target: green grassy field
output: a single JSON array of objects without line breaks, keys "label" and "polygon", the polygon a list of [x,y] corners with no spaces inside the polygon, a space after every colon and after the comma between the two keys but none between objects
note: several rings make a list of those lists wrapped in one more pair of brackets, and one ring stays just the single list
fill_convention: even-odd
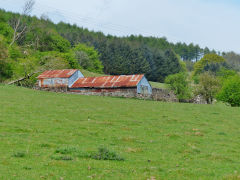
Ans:
[{"label": "green grassy field", "polygon": [[166,89],[170,89],[169,88],[168,84],[156,82],[152,82],[150,81],[151,86],[154,88]]},{"label": "green grassy field", "polygon": [[[0,179],[15,179],[19,180],[32,179],[74,179],[184,179],[236,179],[240,177],[240,109],[226,106],[222,104],[210,105],[200,105],[173,103],[167,103],[130,99],[105,97],[85,96],[36,91],[18,87],[0,86]],[[84,155],[97,151],[99,147],[105,147],[123,157],[125,161],[96,160]]]}]

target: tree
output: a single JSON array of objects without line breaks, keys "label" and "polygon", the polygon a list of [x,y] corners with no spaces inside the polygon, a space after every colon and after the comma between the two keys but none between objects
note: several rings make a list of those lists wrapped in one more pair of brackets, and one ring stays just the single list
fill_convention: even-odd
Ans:
[{"label": "tree", "polygon": [[173,90],[174,92],[177,96],[180,101],[183,101],[191,98],[191,92],[188,80],[187,79],[187,74],[185,73],[176,73],[178,74],[170,75],[165,79],[165,83],[169,84],[172,91]]},{"label": "tree", "polygon": [[16,19],[13,20],[13,27],[14,31],[13,35],[12,40],[9,46],[11,47],[14,43],[16,41],[25,33],[27,29],[27,25],[23,24],[22,21],[23,16],[29,15],[32,10],[33,10],[33,5],[34,7],[35,1],[33,0],[28,0],[27,2],[26,0],[25,6],[24,4],[22,15],[21,15]]},{"label": "tree", "polygon": [[221,101],[228,103],[233,107],[240,106],[240,79],[239,75],[237,75],[233,77],[225,81],[225,82],[222,88],[218,94],[217,93],[217,98],[220,102]]},{"label": "tree", "polygon": [[226,60],[226,62],[232,69],[240,71],[240,55],[234,52],[227,52],[229,53],[224,53],[223,56]]},{"label": "tree", "polygon": [[3,37],[0,34],[0,82],[2,82],[7,79],[12,77],[13,73],[12,66],[8,60],[7,61],[8,56],[8,52],[7,45]]},{"label": "tree", "polygon": [[206,54],[201,60],[195,63],[194,68],[194,75],[196,75],[204,72],[205,71],[210,71],[215,73],[219,70],[220,70],[221,67],[224,66],[225,59],[221,56],[214,54]]},{"label": "tree", "polygon": [[99,59],[99,53],[93,48],[95,47],[89,47],[83,44],[78,44],[74,49],[75,57],[80,65],[85,69],[89,69],[88,70],[93,72],[102,73],[103,71],[103,66],[100,60]]},{"label": "tree", "polygon": [[208,104],[212,104],[213,101],[216,95],[221,87],[220,86],[220,81],[213,75],[208,72],[204,72],[204,73],[200,75],[199,79],[199,83],[196,87],[195,91],[195,95],[202,95]]}]

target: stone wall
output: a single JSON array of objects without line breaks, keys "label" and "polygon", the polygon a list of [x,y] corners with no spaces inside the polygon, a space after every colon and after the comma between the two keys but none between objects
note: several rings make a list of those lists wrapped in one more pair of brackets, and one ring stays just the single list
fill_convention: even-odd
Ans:
[{"label": "stone wall", "polygon": [[112,96],[129,98],[133,98],[146,99],[158,101],[173,102],[178,102],[178,100],[174,93],[171,91],[164,89],[153,88],[152,91],[152,95],[148,94],[138,94],[136,88],[117,88],[115,89],[88,89],[76,90],[70,89],[71,94],[72,93],[75,93],[83,95],[88,95],[107,96]]},{"label": "stone wall", "polygon": [[178,102],[178,100],[174,93],[172,91],[165,89],[152,88],[152,95],[145,94],[138,94],[137,92],[137,88],[124,88],[104,89],[80,89],[82,90],[78,89],[69,89],[66,87],[59,87],[43,88],[37,87],[36,89],[40,90],[57,92],[61,92],[75,94],[85,95],[106,96],[122,97],[129,98],[137,98],[142,99],[159,101],[170,102]]},{"label": "stone wall", "polygon": [[179,101],[175,94],[171,91],[166,89],[153,88],[152,91],[152,99],[157,101],[172,102],[177,102]]}]

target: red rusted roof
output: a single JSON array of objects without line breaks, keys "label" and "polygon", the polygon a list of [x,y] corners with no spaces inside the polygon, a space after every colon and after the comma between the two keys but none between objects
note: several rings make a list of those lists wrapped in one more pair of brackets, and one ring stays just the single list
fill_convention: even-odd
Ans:
[{"label": "red rusted roof", "polygon": [[76,69],[66,69],[64,70],[48,70],[44,72],[38,76],[39,79],[52,78],[68,78],[72,76],[76,71],[79,71]]},{"label": "red rusted roof", "polygon": [[136,87],[141,80],[144,76],[145,75],[121,75],[119,76],[110,76],[96,77],[92,77],[80,78],[73,84],[71,88],[103,88],[122,87]]}]

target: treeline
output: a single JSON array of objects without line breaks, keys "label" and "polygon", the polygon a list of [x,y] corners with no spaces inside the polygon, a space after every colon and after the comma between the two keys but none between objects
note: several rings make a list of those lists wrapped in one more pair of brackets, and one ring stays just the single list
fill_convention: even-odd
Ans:
[{"label": "treeline", "polygon": [[104,66],[104,72],[107,74],[126,74],[145,73],[149,80],[163,82],[166,76],[180,72],[182,69],[180,62],[181,60],[188,61],[197,61],[205,54],[212,53],[216,53],[214,50],[210,51],[207,47],[203,49],[196,45],[191,44],[187,45],[184,43],[176,43],[176,44],[168,42],[166,38],[161,38],[137,36],[122,37],[118,37],[107,35],[107,36],[100,32],[92,32],[87,29],[81,28],[75,25],[71,25],[62,22],[56,25],[56,29],[62,37],[69,40],[73,46],[79,42],[88,44],[95,47],[99,52],[101,54],[100,59]]},{"label": "treeline", "polygon": [[[25,76],[32,73],[46,69],[61,68],[83,68],[95,72],[114,75],[121,74],[137,74],[144,73],[149,80],[163,82],[168,75],[178,73],[185,70],[183,60],[192,66],[189,69],[193,68],[193,62],[197,61],[206,54],[213,53],[217,53],[213,50],[209,50],[207,47],[203,49],[198,46],[193,44],[177,43],[176,44],[168,42],[166,38],[145,37],[141,36],[117,37],[109,35],[105,35],[100,32],[95,32],[73,25],[67,24],[62,22],[57,24],[52,23],[46,16],[40,18],[20,15],[15,13],[7,12],[0,10],[0,25],[1,55],[1,59],[0,66],[2,77],[10,78],[14,79],[20,76]],[[14,44],[10,46],[14,31],[14,27],[20,16],[21,18],[20,31],[26,27],[28,28]],[[8,72],[6,66],[9,70]]]}]

